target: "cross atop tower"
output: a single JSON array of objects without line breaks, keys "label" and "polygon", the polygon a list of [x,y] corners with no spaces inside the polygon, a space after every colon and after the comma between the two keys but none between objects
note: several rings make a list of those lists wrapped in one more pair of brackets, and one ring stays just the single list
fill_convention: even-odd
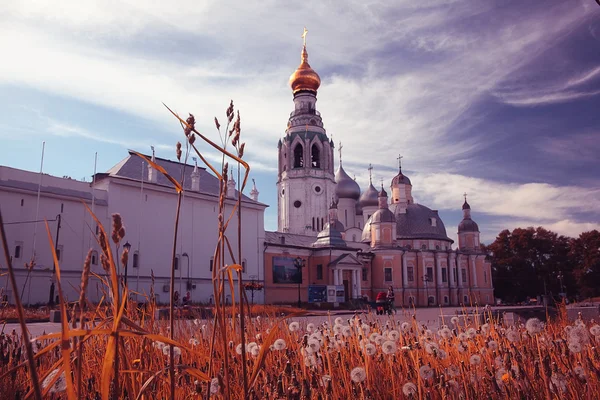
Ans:
[{"label": "cross atop tower", "polygon": [[401,170],[401,161],[403,157],[402,155],[401,157],[400,153],[397,158],[398,162],[399,170]]},{"label": "cross atop tower", "polygon": [[373,171],[372,163],[371,165],[370,163],[368,168],[369,174],[370,184],[372,184],[372,169]]},{"label": "cross atop tower", "polygon": [[308,31],[305,26],[303,32],[304,33],[300,36],[303,38],[303,45],[306,46],[306,36],[308,32]]},{"label": "cross atop tower", "polygon": [[384,185],[384,180],[382,177],[380,180],[381,184],[381,188],[383,189]]},{"label": "cross atop tower", "polygon": [[464,191],[463,196],[466,203],[467,201],[467,193],[465,192]]},{"label": "cross atop tower", "polygon": [[339,160],[341,166],[342,163],[342,150],[343,146],[341,142],[340,140],[338,148],[339,156]]}]

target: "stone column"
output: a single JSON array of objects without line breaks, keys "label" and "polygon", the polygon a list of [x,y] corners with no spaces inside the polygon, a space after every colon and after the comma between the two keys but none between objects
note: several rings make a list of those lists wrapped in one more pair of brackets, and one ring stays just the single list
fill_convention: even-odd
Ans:
[{"label": "stone column", "polygon": [[352,273],[353,279],[352,277],[353,284],[352,282],[353,294],[353,298],[357,298],[358,296],[358,272],[357,270],[353,270]]},{"label": "stone column", "polygon": [[443,285],[442,276],[442,272],[441,261],[439,255],[439,253],[435,253],[435,260],[437,272],[436,274],[437,276],[437,285],[438,287],[442,287]]},{"label": "stone column", "polygon": [[472,275],[472,286],[473,288],[477,288],[478,284],[477,283],[477,277],[476,262],[475,264],[476,257],[474,256],[469,256],[469,261],[471,265]]},{"label": "stone column", "polygon": [[339,285],[339,279],[338,272],[337,268],[336,268],[332,270],[333,274],[333,284],[335,285]]},{"label": "stone column", "polygon": [[359,298],[362,298],[362,269],[358,269],[360,270],[357,270],[357,293]]},{"label": "stone column", "polygon": [[405,292],[407,285],[408,276],[407,271],[406,257],[406,253],[407,252],[403,251],[401,257],[402,277],[402,299],[401,304],[404,305],[405,303]]}]

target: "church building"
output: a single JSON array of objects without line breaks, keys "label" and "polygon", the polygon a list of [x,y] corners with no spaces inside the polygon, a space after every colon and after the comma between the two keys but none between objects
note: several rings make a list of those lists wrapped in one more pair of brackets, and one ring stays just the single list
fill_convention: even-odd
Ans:
[{"label": "church building", "polygon": [[334,174],[334,143],[325,130],[322,117],[316,107],[320,76],[309,66],[307,47],[304,41],[299,68],[290,77],[294,108],[289,118],[285,135],[278,143],[278,229],[274,232],[265,232],[264,254],[265,302],[273,303],[307,302],[312,287],[325,285],[343,287],[343,297],[339,301],[348,302],[361,298],[374,299],[378,292],[393,287],[397,306],[406,306],[492,304],[494,300],[490,261],[480,247],[478,226],[471,218],[471,209],[465,198],[463,206],[463,219],[458,228],[458,249],[452,249],[454,241],[447,236],[446,229],[437,211],[415,202],[411,181],[402,171],[399,157],[398,173],[390,180],[389,193],[382,185],[378,190],[372,183],[362,192],[357,182],[348,175],[342,164],[340,143],[337,169]]}]

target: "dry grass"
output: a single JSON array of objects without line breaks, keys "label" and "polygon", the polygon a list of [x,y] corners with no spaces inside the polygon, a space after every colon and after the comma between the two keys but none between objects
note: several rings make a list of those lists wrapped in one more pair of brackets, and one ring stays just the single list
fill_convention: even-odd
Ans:
[{"label": "dry grass", "polygon": [[[229,243],[227,228],[233,217],[238,219],[238,244],[240,240],[241,209],[239,200],[229,215],[223,210],[230,161],[245,169],[243,179],[238,175],[238,191],[242,191],[247,181],[250,166],[242,160],[244,145],[240,141],[240,117],[235,118],[233,103],[226,110],[227,125],[222,135],[217,119],[214,123],[221,137],[221,145],[217,145],[196,131],[194,116],[184,120],[174,113],[182,126],[186,139],[185,160],[193,150],[221,181],[217,238],[214,254],[213,285],[215,304],[213,320],[181,320],[175,314],[172,279],[169,321],[154,320],[155,303],[144,311],[126,303],[127,291],[116,272],[119,260],[126,260],[127,254],[120,254],[120,242],[126,235],[119,216],[113,216],[113,228],[110,237],[91,211],[101,230],[97,238],[106,277],[102,277],[106,299],[93,309],[89,322],[69,327],[65,318],[60,332],[30,339],[25,328],[23,336],[9,334],[0,336],[0,398],[159,399],[311,399],[430,399],[595,398],[600,391],[600,356],[595,345],[600,339],[600,325],[586,326],[581,320],[571,327],[563,318],[545,326],[534,319],[526,326],[511,328],[491,319],[484,325],[462,324],[459,318],[435,333],[414,322],[399,325],[391,320],[379,322],[368,315],[348,320],[340,318],[321,325],[290,323],[278,316],[280,308],[256,306],[250,311],[246,298],[234,298],[231,306],[225,306],[225,286],[232,293],[244,293],[241,270],[241,246],[234,250]],[[209,163],[195,145],[196,138],[222,154],[222,164],[218,169]],[[0,225],[6,262],[14,292],[18,294],[0,215]],[[180,205],[183,179],[176,180],[146,157],[147,162],[169,178],[178,194],[177,211]],[[54,258],[61,314],[67,316],[67,305],[62,298],[59,262]],[[86,279],[90,276],[83,267],[81,295],[77,307],[84,308]],[[25,327],[25,312],[19,301],[15,309],[20,322]],[[233,265],[224,265],[225,255],[234,260]],[[176,156],[180,159],[184,151],[179,143]],[[178,236],[174,233],[172,246],[176,246]],[[173,224],[177,233],[178,215]],[[49,234],[50,248],[55,246]]]}]

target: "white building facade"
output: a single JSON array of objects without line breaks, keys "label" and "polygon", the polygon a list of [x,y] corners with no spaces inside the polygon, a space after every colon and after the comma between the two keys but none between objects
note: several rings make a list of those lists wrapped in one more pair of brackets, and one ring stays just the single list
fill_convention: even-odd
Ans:
[{"label": "white building facade", "polygon": [[[99,262],[99,249],[94,237],[96,227],[81,201],[91,206],[110,236],[112,213],[121,214],[126,233],[119,250],[119,256],[125,242],[131,245],[127,270],[127,280],[131,296],[139,301],[145,301],[150,292],[153,274],[156,300],[160,303],[168,303],[171,261],[177,196],[170,182],[159,172],[150,167],[139,156],[130,155],[107,172],[96,174],[94,184],[42,174],[40,183],[40,174],[0,166],[0,205],[5,223],[8,240],[19,287],[24,288],[20,294],[25,304],[46,304],[49,300],[53,264],[47,235],[43,222],[29,222],[48,218],[54,241],[58,226],[56,219],[60,214],[61,224],[58,236],[63,291],[69,300],[77,300],[83,263],[89,249],[93,248],[92,271],[101,276],[105,274]],[[212,258],[217,240],[217,228],[219,181],[205,169],[157,158],[153,159],[178,180],[184,174],[184,196],[182,201],[176,255],[175,288],[183,297],[188,290],[193,302],[209,303],[213,301],[212,270]],[[258,202],[257,190],[253,199],[242,196],[242,259],[240,263],[244,268],[244,279],[263,280],[263,255],[261,249],[264,238],[264,204]],[[91,278],[87,295],[90,300],[98,301],[104,294],[98,280]],[[237,255],[237,214],[232,220],[228,229],[230,242]],[[11,303],[15,300],[7,280],[2,279],[0,287]],[[235,189],[226,202],[226,216],[237,200],[237,193]],[[29,263],[34,253],[34,230],[36,265],[29,274],[25,263]],[[255,303],[262,302],[262,292],[254,294]],[[125,279],[125,268],[121,265],[120,274]],[[39,211],[37,205],[38,186],[40,188]],[[226,256],[226,263],[231,264],[233,260]]]}]

